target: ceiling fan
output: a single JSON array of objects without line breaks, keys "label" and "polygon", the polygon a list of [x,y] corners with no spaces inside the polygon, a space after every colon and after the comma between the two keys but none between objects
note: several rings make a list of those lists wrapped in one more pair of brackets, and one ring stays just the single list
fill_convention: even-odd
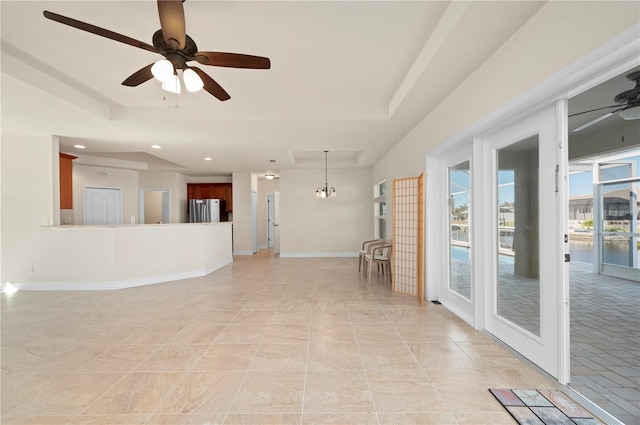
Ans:
[{"label": "ceiling fan", "polygon": [[155,77],[163,82],[163,89],[176,93],[180,93],[180,83],[178,77],[178,70],[182,70],[185,87],[190,91],[196,91],[203,88],[212,95],[222,101],[230,99],[229,94],[212,78],[199,68],[187,65],[187,62],[194,61],[202,65],[254,69],[270,69],[270,59],[263,57],[235,53],[217,52],[199,52],[196,43],[186,34],[183,0],[157,0],[158,11],[161,29],[155,32],[152,38],[153,45],[123,35],[109,30],[48,11],[42,12],[46,18],[72,27],[161,55],[166,58],[148,65],[132,74],[121,83],[126,86],[135,87]]},{"label": "ceiling fan", "polygon": [[640,71],[635,71],[626,76],[628,80],[635,82],[635,87],[629,90],[622,92],[615,96],[614,101],[618,104],[598,108],[569,115],[569,117],[572,117],[596,111],[615,108],[615,109],[576,128],[571,132],[578,132],[617,113],[619,113],[623,119],[628,120],[640,119]]}]

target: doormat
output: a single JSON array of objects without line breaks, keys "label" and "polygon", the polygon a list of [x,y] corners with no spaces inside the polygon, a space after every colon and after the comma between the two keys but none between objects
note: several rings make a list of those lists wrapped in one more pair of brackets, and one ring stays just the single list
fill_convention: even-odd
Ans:
[{"label": "doormat", "polygon": [[591,414],[560,391],[554,390],[535,390],[527,389],[523,390],[513,389],[488,389],[516,421],[521,425],[600,425],[600,422],[593,418]]}]

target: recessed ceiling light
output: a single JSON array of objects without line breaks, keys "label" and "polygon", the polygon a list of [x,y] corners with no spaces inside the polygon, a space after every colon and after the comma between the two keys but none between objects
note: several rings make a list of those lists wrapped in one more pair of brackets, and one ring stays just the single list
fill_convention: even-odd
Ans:
[{"label": "recessed ceiling light", "polygon": [[163,148],[159,145],[151,145],[151,148],[156,149],[160,149]]},{"label": "recessed ceiling light", "polygon": [[80,149],[85,149],[86,147],[86,146],[78,144],[72,146],[75,148]]},{"label": "recessed ceiling light", "polygon": [[206,161],[210,161],[213,159],[210,157],[205,157],[204,160]]}]

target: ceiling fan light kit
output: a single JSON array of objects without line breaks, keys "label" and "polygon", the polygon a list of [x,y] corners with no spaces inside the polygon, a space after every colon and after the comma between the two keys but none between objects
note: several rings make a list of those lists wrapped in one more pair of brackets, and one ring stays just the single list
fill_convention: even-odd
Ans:
[{"label": "ceiling fan light kit", "polygon": [[619,112],[619,115],[625,120],[636,120],[640,119],[640,105],[633,107]]},{"label": "ceiling fan light kit", "polygon": [[622,92],[615,96],[614,100],[617,104],[602,107],[569,115],[571,117],[606,109],[615,109],[584,124],[571,131],[577,132],[582,130],[608,118],[617,113],[623,120],[635,120],[640,119],[640,71],[635,71],[626,76],[628,80],[635,82],[635,87],[629,90]]},{"label": "ceiling fan light kit", "polygon": [[158,11],[161,29],[155,32],[152,37],[153,45],[126,36],[109,30],[48,11],[42,13],[47,19],[125,44],[162,55],[164,58],[137,71],[125,79],[121,84],[131,87],[137,86],[155,77],[162,82],[162,88],[173,93],[180,93],[180,84],[177,73],[181,69],[183,73],[183,81],[188,91],[193,92],[203,89],[221,101],[230,99],[229,94],[211,77],[199,68],[188,66],[186,62],[195,61],[202,65],[250,69],[270,69],[270,58],[242,54],[222,52],[199,52],[195,42],[185,33],[185,22],[183,0],[157,0]]}]

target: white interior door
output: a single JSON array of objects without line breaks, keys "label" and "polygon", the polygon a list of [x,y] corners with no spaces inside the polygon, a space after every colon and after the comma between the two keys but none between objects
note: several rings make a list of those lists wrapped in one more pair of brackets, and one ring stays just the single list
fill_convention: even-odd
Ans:
[{"label": "white interior door", "polygon": [[267,248],[274,248],[274,226],[272,225],[274,216],[274,195],[275,194],[271,193],[267,195],[267,216],[266,220],[267,220],[266,224],[267,234]]},{"label": "white interior door", "polygon": [[280,199],[280,194],[277,190],[274,194],[274,204],[273,202],[274,214],[273,224],[274,230],[274,253],[279,256],[280,250],[280,231],[279,229],[280,211],[279,203]]},{"label": "white interior door", "polygon": [[486,281],[485,324],[487,330],[556,378],[562,379],[568,366],[568,320],[568,275],[564,255],[564,245],[566,182],[563,170],[567,169],[566,148],[566,133],[561,111],[565,103],[559,103],[484,138],[483,162],[487,175],[482,192],[492,199],[483,206],[483,213],[488,222],[484,248]]},{"label": "white interior door", "polygon": [[258,249],[257,234],[257,214],[258,216],[257,193],[252,191],[251,195],[252,207],[252,253],[257,253]]},{"label": "white interior door", "polygon": [[122,224],[121,189],[106,188],[85,187],[83,209],[83,223],[89,225],[103,225]]}]

